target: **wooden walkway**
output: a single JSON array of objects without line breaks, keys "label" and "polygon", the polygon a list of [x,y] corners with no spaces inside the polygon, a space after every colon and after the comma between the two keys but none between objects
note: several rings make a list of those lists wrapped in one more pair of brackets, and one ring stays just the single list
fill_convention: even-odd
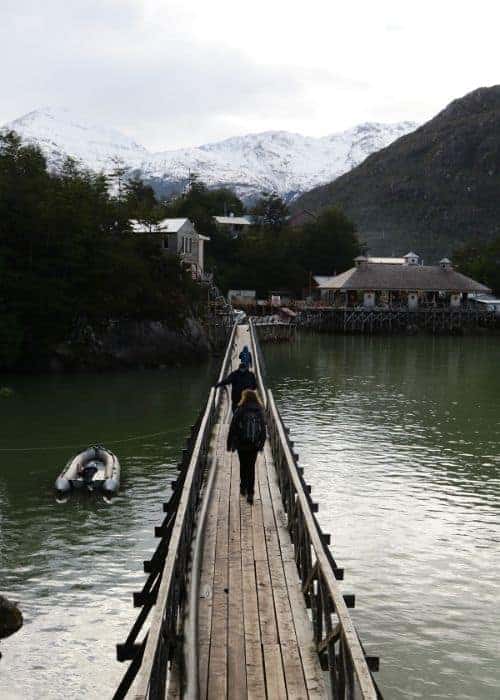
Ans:
[{"label": "wooden walkway", "polygon": [[143,563],[147,578],[141,591],[134,594],[134,604],[141,609],[124,643],[117,645],[117,660],[130,662],[113,700],[225,700],[265,700],[329,698],[336,700],[377,700],[381,697],[370,671],[378,668],[378,658],[366,656],[348,611],[354,604],[354,596],[343,594],[336,580],[344,578],[329,548],[330,536],[322,532],[314,514],[317,510],[272,394],[262,379],[257,338],[250,321],[250,326],[233,326],[219,377],[225,376],[239,364],[238,356],[244,344],[251,348],[259,392],[265,403],[268,439],[257,460],[254,504],[250,505],[240,494],[238,455],[225,450],[231,415],[228,391],[212,388],[205,406],[187,439],[169,501],[163,504],[164,520],[154,531],[160,542],[150,560]]},{"label": "wooden walkway", "polygon": [[[225,698],[284,699],[327,698],[324,678],[314,644],[312,626],[307,615],[294,556],[293,546],[288,533],[272,457],[268,444],[258,458],[256,468],[256,488],[253,506],[248,504],[239,489],[239,464],[237,454],[226,452],[226,441],[231,415],[226,395],[221,411],[222,421],[217,425],[214,445],[217,473],[206,522],[199,602],[199,674],[200,698],[212,700]],[[248,328],[239,326],[237,330],[234,357],[238,357],[243,345],[251,346]]]}]

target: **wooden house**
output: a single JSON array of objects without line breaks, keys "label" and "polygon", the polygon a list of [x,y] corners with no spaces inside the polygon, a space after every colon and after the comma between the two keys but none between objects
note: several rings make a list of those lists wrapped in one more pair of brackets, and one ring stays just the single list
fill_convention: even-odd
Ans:
[{"label": "wooden house", "polygon": [[139,234],[155,236],[163,251],[167,254],[178,255],[183,263],[189,268],[195,278],[201,278],[204,274],[204,243],[211,239],[197,232],[192,222],[187,218],[166,218],[155,224],[151,224],[135,220],[130,221],[133,231]]}]

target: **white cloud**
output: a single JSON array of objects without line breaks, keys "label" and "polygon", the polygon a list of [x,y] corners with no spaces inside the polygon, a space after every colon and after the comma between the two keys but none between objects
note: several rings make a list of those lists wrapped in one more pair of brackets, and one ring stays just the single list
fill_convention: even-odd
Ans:
[{"label": "white cloud", "polygon": [[382,0],[378,3],[355,1],[341,4],[327,0],[311,0],[307,3],[255,0],[250,4],[227,0],[181,2],[175,0],[48,0],[41,4],[32,0],[3,0],[0,30],[0,59],[3,69],[0,108],[0,123],[43,105],[64,105],[124,131],[149,147],[157,149],[203,142],[247,131],[266,129],[288,129],[319,136],[364,121],[425,120],[449,101],[480,85],[496,83],[498,66],[496,30],[500,13],[496,3],[476,0],[473,13],[450,1],[410,3]]}]

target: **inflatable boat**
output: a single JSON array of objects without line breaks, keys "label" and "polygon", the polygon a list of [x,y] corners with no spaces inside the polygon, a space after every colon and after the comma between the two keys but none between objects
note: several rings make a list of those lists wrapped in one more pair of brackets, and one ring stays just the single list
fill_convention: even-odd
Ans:
[{"label": "inflatable boat", "polygon": [[84,489],[90,491],[99,490],[109,497],[113,496],[118,491],[120,480],[120,464],[115,454],[101,446],[95,445],[88,448],[71,459],[55,482],[55,488],[58,496],[64,497],[69,494],[72,489]]}]

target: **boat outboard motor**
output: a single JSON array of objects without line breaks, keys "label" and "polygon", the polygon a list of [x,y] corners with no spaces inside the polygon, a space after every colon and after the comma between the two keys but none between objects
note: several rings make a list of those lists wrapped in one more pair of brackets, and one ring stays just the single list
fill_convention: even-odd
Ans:
[{"label": "boat outboard motor", "polygon": [[98,472],[99,468],[102,464],[96,461],[90,461],[86,464],[85,464],[82,470],[82,478],[85,485],[91,485],[94,475]]}]

